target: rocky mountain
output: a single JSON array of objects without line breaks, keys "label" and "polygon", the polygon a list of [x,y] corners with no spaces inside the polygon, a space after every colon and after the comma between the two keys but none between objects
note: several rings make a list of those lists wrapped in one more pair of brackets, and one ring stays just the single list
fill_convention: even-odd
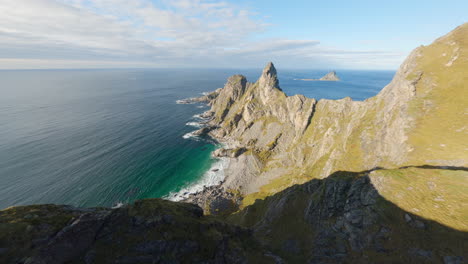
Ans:
[{"label": "rocky mountain", "polygon": [[465,263],[468,259],[468,167],[468,99],[467,95],[468,49],[468,24],[464,24],[428,46],[422,46],[413,51],[400,68],[392,81],[375,97],[359,102],[346,98],[339,100],[316,100],[299,95],[288,96],[281,90],[274,65],[269,63],[256,83],[249,83],[243,75],[231,76],[224,87],[191,102],[206,101],[212,108],[202,115],[211,121],[197,134],[209,134],[225,145],[213,155],[230,159],[224,182],[186,199],[201,206],[153,199],[144,200],[115,209],[95,208],[86,209],[55,205],[35,205],[10,208],[0,211],[0,263],[7,263]]},{"label": "rocky mountain", "polygon": [[363,101],[353,101],[349,98],[338,100],[315,100],[300,95],[288,96],[280,89],[276,71],[272,63],[268,64],[257,82],[251,84],[241,75],[231,76],[224,88],[215,92],[210,101],[211,110],[205,113],[205,117],[212,117],[209,128],[203,130],[226,145],[216,153],[224,153],[231,159],[224,188],[239,190],[244,197],[244,205],[252,204],[257,198],[264,198],[295,184],[303,183],[312,179],[326,177],[335,171],[366,171],[377,167],[393,169],[408,166],[466,167],[468,163],[467,126],[468,122],[466,88],[468,26],[466,23],[427,47],[422,46],[413,51],[401,66],[392,81],[376,96]]},{"label": "rocky mountain", "polygon": [[339,81],[340,79],[337,75],[335,71],[331,71],[321,78],[318,80],[325,81]]}]

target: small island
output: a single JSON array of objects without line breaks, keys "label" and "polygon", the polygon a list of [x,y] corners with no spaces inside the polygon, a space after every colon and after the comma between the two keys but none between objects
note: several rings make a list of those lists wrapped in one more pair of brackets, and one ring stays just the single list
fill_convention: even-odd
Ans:
[{"label": "small island", "polygon": [[340,78],[337,76],[336,71],[331,71],[324,76],[319,79],[300,79],[298,80],[307,81],[340,81]]}]

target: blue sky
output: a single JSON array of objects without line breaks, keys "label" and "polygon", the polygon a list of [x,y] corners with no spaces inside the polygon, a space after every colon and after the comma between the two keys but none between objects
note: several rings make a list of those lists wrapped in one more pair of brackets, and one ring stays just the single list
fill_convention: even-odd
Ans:
[{"label": "blue sky", "polygon": [[388,69],[395,70],[412,49],[422,44],[426,45],[459,25],[468,21],[468,1],[297,1],[247,0],[229,1],[196,0],[0,0],[0,69],[23,68],[109,68],[150,67],[208,67],[258,68],[270,60],[282,68]]}]

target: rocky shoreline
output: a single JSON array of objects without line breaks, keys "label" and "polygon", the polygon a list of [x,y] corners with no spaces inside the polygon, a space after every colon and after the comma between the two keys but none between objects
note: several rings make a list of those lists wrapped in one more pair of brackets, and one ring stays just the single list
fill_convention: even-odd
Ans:
[{"label": "rocky shoreline", "polygon": [[[180,200],[183,202],[192,203],[202,207],[205,213],[214,215],[223,214],[228,214],[237,211],[241,204],[241,197],[235,192],[227,190],[226,183],[226,177],[230,176],[225,174],[225,178],[216,185],[208,186],[204,186],[203,190],[192,194],[189,194],[187,198]],[[219,137],[211,133],[210,132],[218,128],[217,124],[213,124],[213,112],[209,110],[199,115],[204,121],[201,123],[205,126],[191,133],[197,136],[208,136],[217,142],[223,145],[223,147],[215,150],[211,154],[213,158],[229,158],[227,159],[235,158],[241,154],[239,151],[233,152],[227,151],[235,143],[223,137]],[[211,98],[216,98],[218,92],[216,91],[202,97],[185,99],[184,101],[197,102],[207,102],[204,98],[210,97]],[[228,168],[223,168],[221,169],[225,170]]]}]

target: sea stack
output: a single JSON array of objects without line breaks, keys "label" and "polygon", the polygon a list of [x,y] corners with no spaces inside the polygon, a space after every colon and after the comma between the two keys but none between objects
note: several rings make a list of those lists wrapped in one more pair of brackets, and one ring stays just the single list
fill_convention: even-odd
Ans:
[{"label": "sea stack", "polygon": [[338,81],[341,79],[337,76],[336,71],[331,71],[321,78],[318,80],[325,81]]}]

